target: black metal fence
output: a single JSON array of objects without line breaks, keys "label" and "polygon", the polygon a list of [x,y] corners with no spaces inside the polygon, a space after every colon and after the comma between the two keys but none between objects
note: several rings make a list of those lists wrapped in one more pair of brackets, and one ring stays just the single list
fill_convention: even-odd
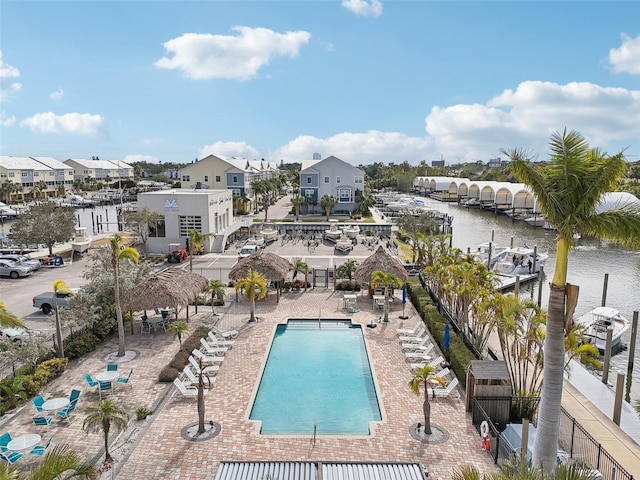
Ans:
[{"label": "black metal fence", "polygon": [[[501,465],[506,461],[516,458],[520,446],[512,446],[502,435],[508,423],[520,423],[523,416],[518,416],[522,412],[531,412],[530,420],[534,426],[537,422],[538,398],[502,397],[477,397],[473,399],[472,412],[472,421],[479,433],[482,422],[486,421],[489,427],[490,445],[489,453],[496,464]],[[600,472],[605,480],[634,480],[633,475],[625,470],[586,430],[582,425],[563,408],[561,408],[559,447],[569,458],[579,460]]]}]

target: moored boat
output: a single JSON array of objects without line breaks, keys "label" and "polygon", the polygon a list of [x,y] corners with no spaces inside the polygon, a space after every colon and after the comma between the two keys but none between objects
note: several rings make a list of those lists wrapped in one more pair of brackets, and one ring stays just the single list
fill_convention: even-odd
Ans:
[{"label": "moored boat", "polygon": [[545,253],[538,252],[531,248],[525,247],[516,247],[512,248],[506,248],[496,255],[496,261],[491,268],[497,271],[499,274],[509,276],[518,276],[539,273],[540,267],[544,267],[546,261],[549,256]]},{"label": "moored boat", "polygon": [[71,242],[72,250],[81,254],[85,253],[89,248],[92,242],[92,238],[86,235],[86,227],[76,227],[74,236]]},{"label": "moored boat", "polygon": [[630,328],[630,324],[629,320],[622,316],[617,309],[610,307],[596,307],[575,319],[576,323],[585,327],[585,335],[589,342],[596,346],[602,354],[605,350],[606,345],[607,329],[612,328],[612,338],[611,349],[615,350],[620,348],[623,334]]}]

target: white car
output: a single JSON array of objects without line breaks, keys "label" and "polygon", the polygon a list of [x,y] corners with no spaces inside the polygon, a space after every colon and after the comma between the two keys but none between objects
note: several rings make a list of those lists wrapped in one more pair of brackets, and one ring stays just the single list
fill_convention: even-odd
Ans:
[{"label": "white car", "polygon": [[17,263],[11,260],[0,257],[0,276],[7,276],[13,279],[16,279],[20,277],[25,277],[31,275],[33,271],[30,267],[24,266]]},{"label": "white car", "polygon": [[7,254],[0,256],[0,260],[11,260],[21,265],[28,266],[34,271],[35,271],[41,268],[41,264],[39,260],[31,258],[27,255],[15,254]]},{"label": "white car", "polygon": [[244,246],[243,246],[239,253],[239,258],[241,259],[249,256],[257,252],[259,248],[257,245],[253,244],[248,244]]},{"label": "white car", "polygon": [[30,333],[23,328],[17,327],[15,328],[5,328],[0,330],[0,337],[7,337],[13,341],[16,342],[30,338]]}]

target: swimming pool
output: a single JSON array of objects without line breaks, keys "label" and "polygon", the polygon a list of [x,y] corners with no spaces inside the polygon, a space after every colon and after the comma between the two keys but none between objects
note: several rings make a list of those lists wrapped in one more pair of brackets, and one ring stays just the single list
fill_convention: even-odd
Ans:
[{"label": "swimming pool", "polygon": [[260,433],[268,435],[313,435],[315,425],[317,435],[370,435],[369,421],[381,421],[381,413],[361,327],[345,320],[306,320],[290,319],[287,324],[281,324],[277,326],[249,419],[262,421]]}]

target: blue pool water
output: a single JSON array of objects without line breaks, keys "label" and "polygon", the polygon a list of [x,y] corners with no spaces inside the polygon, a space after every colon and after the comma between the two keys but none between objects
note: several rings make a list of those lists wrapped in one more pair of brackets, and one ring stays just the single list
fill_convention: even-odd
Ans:
[{"label": "blue pool water", "polygon": [[370,435],[369,422],[382,419],[361,327],[352,325],[347,321],[324,321],[289,320],[288,324],[278,324],[249,419],[262,421],[261,433],[271,435],[312,435],[316,424],[317,435]]}]

